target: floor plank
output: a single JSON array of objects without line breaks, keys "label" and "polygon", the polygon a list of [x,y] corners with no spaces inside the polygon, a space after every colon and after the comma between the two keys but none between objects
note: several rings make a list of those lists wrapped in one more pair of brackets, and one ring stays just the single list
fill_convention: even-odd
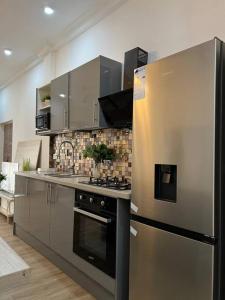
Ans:
[{"label": "floor plank", "polygon": [[70,300],[95,300],[95,298],[89,294],[58,268],[34,249],[12,234],[12,225],[6,223],[6,218],[0,214],[0,236],[15,250],[18,255],[22,257],[27,264],[31,267],[31,274],[28,283],[5,290],[4,292],[0,291],[0,299],[3,300]]}]

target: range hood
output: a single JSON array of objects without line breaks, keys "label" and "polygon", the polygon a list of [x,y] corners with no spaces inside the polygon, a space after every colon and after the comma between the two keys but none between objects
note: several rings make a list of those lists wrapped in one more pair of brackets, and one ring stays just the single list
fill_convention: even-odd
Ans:
[{"label": "range hood", "polygon": [[106,121],[108,126],[112,128],[132,128],[133,105],[133,88],[125,90],[112,94],[99,98],[99,101],[101,109]]}]

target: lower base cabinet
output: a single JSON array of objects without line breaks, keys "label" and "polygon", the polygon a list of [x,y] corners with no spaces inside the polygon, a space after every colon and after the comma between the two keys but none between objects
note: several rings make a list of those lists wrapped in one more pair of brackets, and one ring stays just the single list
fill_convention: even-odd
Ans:
[{"label": "lower base cabinet", "polygon": [[28,185],[30,204],[30,221],[29,232],[42,242],[47,245],[49,245],[49,221],[50,213],[49,188],[49,184],[43,181],[31,179],[29,179]]},{"label": "lower base cabinet", "polygon": [[51,248],[65,259],[71,262],[74,262],[73,243],[73,221],[74,217],[73,213],[73,209],[75,198],[75,189],[55,184],[50,183],[40,180],[32,179],[20,176],[16,176],[16,193],[21,196],[15,199],[15,211],[14,222],[23,228],[22,229],[31,234],[43,243]]},{"label": "lower base cabinet", "polygon": [[[15,203],[15,232],[19,232],[30,241],[35,240],[34,246],[40,243],[42,249],[50,249],[54,258],[54,254],[60,256],[64,262],[61,267],[65,266],[65,274],[67,270],[70,275],[75,273],[74,278],[80,272],[86,276],[80,275],[81,286],[85,277],[85,285],[88,281],[89,288],[93,287],[93,295],[97,291],[97,299],[109,300],[114,299],[115,289],[115,280],[93,266],[78,256],[73,251],[74,209],[75,195],[75,189],[68,187],[31,178],[27,178],[16,174],[16,194],[21,194],[21,197],[16,198]],[[126,300],[118,295],[115,299],[119,300]],[[56,262],[61,261],[56,258]],[[46,250],[48,254],[51,253]]]},{"label": "lower base cabinet", "polygon": [[29,229],[29,224],[30,220],[29,216],[30,212],[30,204],[28,196],[28,178],[27,178],[20,176],[16,176],[15,189],[15,193],[16,195],[14,205],[15,205],[14,210],[14,222],[16,223],[24,229],[27,230]]},{"label": "lower base cabinet", "polygon": [[51,248],[64,258],[72,263],[74,262],[73,243],[73,238],[74,216],[73,210],[75,198],[75,189],[34,179],[32,179],[20,176],[16,176],[16,193],[20,195],[20,197],[16,198],[15,205],[15,215],[14,219],[15,223],[22,227],[27,232],[28,232],[43,243]]},{"label": "lower base cabinet", "polygon": [[51,200],[50,223],[50,247],[60,255],[72,263],[74,254],[73,251],[73,220],[74,218],[73,209],[75,198],[75,189],[70,188],[63,186],[58,185],[54,187],[54,199]]}]

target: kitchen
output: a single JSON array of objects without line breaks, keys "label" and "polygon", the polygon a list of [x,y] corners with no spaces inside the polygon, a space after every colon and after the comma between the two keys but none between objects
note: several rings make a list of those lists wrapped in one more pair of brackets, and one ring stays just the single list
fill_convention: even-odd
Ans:
[{"label": "kitchen", "polygon": [[[162,41],[152,36],[148,37],[146,26],[155,22],[154,8],[161,19],[166,11],[169,15],[168,22],[183,13],[183,17],[191,16],[191,11],[184,12],[178,3],[171,6],[158,4],[154,1],[143,1],[143,6],[131,1],[118,1],[102,8],[103,1],[96,1],[93,9],[98,7],[101,17],[94,14],[93,23],[82,32],[74,30],[73,39],[68,29],[68,40],[55,41],[55,46],[44,52],[21,74],[2,83],[0,94],[0,120],[3,127],[12,120],[12,161],[20,165],[15,177],[14,206],[14,217],[10,224],[4,223],[4,217],[1,218],[0,231],[4,246],[26,264],[23,283],[19,286],[4,287],[2,298],[26,299],[27,293],[34,291],[36,299],[118,299],[124,300],[149,299],[224,299],[224,289],[222,284],[224,275],[223,234],[223,108],[223,44],[217,35],[223,39],[223,34],[216,25],[209,30],[200,29],[197,36],[190,41],[185,34],[185,19],[180,20],[180,29],[172,22],[169,42],[162,25],[156,30]],[[36,289],[35,273],[40,266],[22,253],[26,249],[31,251],[38,261],[41,257],[43,266],[48,265],[64,279],[65,285],[56,278],[49,275],[49,292],[44,282]],[[55,1],[55,10],[43,20],[51,27],[54,19],[60,12],[59,1]],[[67,9],[69,18],[74,3],[70,1],[60,9]],[[203,20],[207,25],[210,8],[208,3]],[[13,49],[3,66],[8,64],[17,51]],[[201,6],[193,4],[197,13],[202,13]],[[152,20],[143,19],[147,12],[152,15]],[[25,157],[26,151],[31,151],[32,141],[35,150]],[[183,31],[183,39],[178,40],[179,30]],[[49,271],[45,268],[42,274],[45,278]],[[221,9],[212,5],[218,15]],[[136,22],[132,23],[133,16],[137,11]],[[39,13],[44,4],[39,1]],[[114,26],[116,18],[121,26]],[[125,11],[128,19],[124,25]],[[121,46],[119,38],[126,41]],[[93,3],[87,3],[89,10]],[[19,92],[20,98],[14,97]],[[106,34],[110,32],[110,39]]]}]

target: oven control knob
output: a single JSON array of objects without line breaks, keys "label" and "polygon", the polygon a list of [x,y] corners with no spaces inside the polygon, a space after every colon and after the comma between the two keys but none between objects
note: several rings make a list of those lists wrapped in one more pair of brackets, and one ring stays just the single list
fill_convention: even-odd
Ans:
[{"label": "oven control knob", "polygon": [[92,203],[94,202],[94,199],[91,197],[90,196],[89,202]]},{"label": "oven control knob", "polygon": [[101,201],[101,206],[104,206],[105,205],[105,201]]}]

